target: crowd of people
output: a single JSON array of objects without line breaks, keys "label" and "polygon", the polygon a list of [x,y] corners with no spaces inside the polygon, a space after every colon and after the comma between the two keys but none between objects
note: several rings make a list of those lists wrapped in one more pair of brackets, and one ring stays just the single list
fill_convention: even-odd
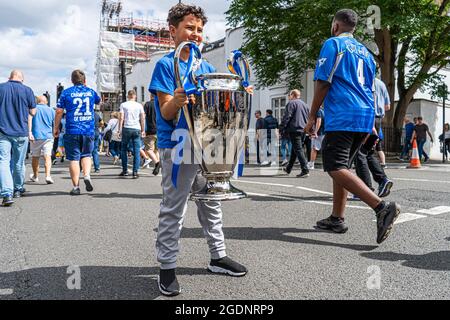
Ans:
[{"label": "crowd of people", "polygon": [[[106,153],[111,155],[113,164],[121,163],[120,177],[128,177],[128,156],[133,155],[132,178],[139,179],[139,168],[154,163],[153,175],[157,175],[162,170],[162,194],[156,243],[157,260],[160,264],[158,286],[161,293],[168,296],[180,294],[180,288],[176,275],[179,241],[190,192],[203,189],[208,181],[201,174],[198,164],[186,163],[175,164],[171,154],[177,143],[172,136],[178,124],[182,124],[183,112],[177,124],[180,109],[190,103],[183,88],[177,87],[174,70],[174,51],[159,60],[153,71],[149,89],[154,98],[143,105],[136,101],[136,91],[130,90],[127,95],[127,101],[121,104],[119,112],[113,112],[107,125],[93,107],[102,101],[98,94],[86,85],[86,76],[82,70],[74,70],[71,75],[72,86],[61,93],[55,111],[48,106],[44,96],[35,97],[32,90],[23,84],[24,78],[20,71],[12,71],[8,82],[0,85],[0,188],[3,206],[9,206],[24,193],[25,159],[29,140],[31,144],[32,168],[31,181],[37,182],[39,178],[39,158],[45,157],[45,182],[52,185],[51,166],[57,153],[68,161],[72,185],[70,195],[80,195],[80,172],[87,192],[93,191],[94,187],[90,176],[92,163],[94,172],[100,172],[99,149],[103,144]],[[333,188],[333,206],[331,215],[317,222],[317,227],[344,234],[348,229],[345,219],[345,210],[349,192],[372,208],[377,221],[377,243],[381,243],[387,238],[401,209],[396,203],[381,200],[389,194],[393,184],[384,171],[385,160],[382,151],[382,135],[381,121],[390,105],[386,87],[376,76],[376,63],[367,48],[353,37],[358,18],[354,11],[346,9],[337,12],[332,23],[332,37],[323,44],[314,73],[315,89],[314,98],[310,107],[303,101],[299,90],[292,90],[281,122],[274,118],[269,108],[264,119],[256,110],[256,136],[257,162],[263,166],[282,164],[284,174],[291,174],[297,160],[301,167],[297,177],[308,178],[320,151],[324,170],[331,177]],[[240,277],[247,274],[247,268],[229,257],[226,252],[220,201],[196,202],[198,217],[212,257],[207,267],[210,272]],[[203,28],[207,21],[203,8],[179,3],[170,9],[168,19],[171,35],[177,47],[184,41],[191,41],[199,45],[203,42]],[[422,150],[429,129],[419,116],[414,128],[407,122],[406,142],[417,138],[421,155],[428,157]],[[196,74],[216,72],[214,66],[204,60],[197,67]],[[186,70],[191,50],[186,46],[181,52],[180,68]],[[442,139],[448,146],[450,139],[449,126]],[[281,159],[277,158],[278,139],[281,141]],[[406,145],[401,158],[407,157],[410,144]],[[371,174],[378,185],[377,191],[372,186]],[[350,171],[355,165],[357,176]]]},{"label": "crowd of people", "polygon": [[[32,172],[29,176],[29,180],[35,183],[39,182],[39,172],[40,158],[44,160],[45,183],[54,184],[51,174],[51,169],[59,157],[61,162],[69,160],[69,170],[72,181],[72,188],[70,195],[81,195],[79,184],[81,169],[87,192],[93,191],[93,185],[90,176],[92,164],[95,173],[100,173],[100,163],[99,152],[101,145],[108,145],[115,165],[121,160],[122,169],[118,176],[128,176],[128,156],[134,156],[132,176],[138,178],[139,167],[148,168],[152,160],[154,164],[153,174],[158,176],[160,169],[159,154],[155,146],[156,136],[156,121],[153,101],[146,102],[145,109],[141,104],[136,102],[136,94],[132,89],[128,94],[128,101],[122,104],[119,112],[115,112],[105,128],[101,114],[93,107],[101,102],[100,98],[94,90],[86,86],[86,76],[82,70],[74,70],[71,76],[73,86],[61,92],[56,109],[50,107],[46,96],[34,96],[32,89],[23,84],[24,78],[22,71],[15,70],[10,73],[9,81],[0,85],[0,166],[0,181],[2,206],[12,206],[15,198],[20,198],[25,192],[25,159],[30,149]],[[140,162],[141,154],[144,160],[142,166]]]}]

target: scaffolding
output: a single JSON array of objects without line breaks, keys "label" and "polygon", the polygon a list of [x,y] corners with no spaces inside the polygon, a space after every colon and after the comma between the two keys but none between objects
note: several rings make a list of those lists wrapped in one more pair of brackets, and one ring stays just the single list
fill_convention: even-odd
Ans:
[{"label": "scaffolding", "polygon": [[110,111],[116,110],[122,100],[122,85],[124,80],[124,76],[121,71],[120,65],[125,62],[125,72],[130,71],[133,65],[138,62],[149,60],[152,53],[159,51],[165,51],[174,49],[174,43],[171,38],[167,23],[159,20],[153,19],[135,18],[132,13],[123,13],[122,1],[116,0],[102,0],[102,6],[101,10],[99,44],[96,68],[97,84],[97,88],[100,93],[104,102],[103,110]]}]

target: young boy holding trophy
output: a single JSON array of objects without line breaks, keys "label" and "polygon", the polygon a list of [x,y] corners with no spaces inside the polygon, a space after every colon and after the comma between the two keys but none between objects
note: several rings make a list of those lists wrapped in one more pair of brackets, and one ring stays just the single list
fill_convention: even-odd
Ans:
[{"label": "young boy holding trophy", "polygon": [[[182,116],[182,108],[189,104],[189,99],[184,88],[177,86],[174,62],[175,53],[171,52],[159,60],[154,70],[149,88],[150,92],[155,95],[155,107],[157,119],[157,125],[158,147],[161,153],[162,183],[163,194],[159,216],[158,234],[156,243],[157,257],[160,267],[160,273],[158,279],[158,286],[161,293],[167,296],[174,296],[180,294],[180,288],[176,276],[176,262],[179,249],[179,240],[190,191],[201,190],[206,184],[206,179],[201,175],[198,163],[174,163],[174,154],[178,143],[178,139],[173,138],[179,120]],[[209,272],[225,274],[232,276],[244,276],[247,272],[246,268],[228,257],[225,250],[224,235],[222,229],[222,214],[220,201],[214,201],[204,202],[196,201],[198,217],[208,244],[211,258],[208,268]],[[203,8],[184,4],[178,4],[170,9],[168,17],[170,32],[177,48],[182,42],[189,41],[199,46],[203,39],[203,28],[207,21]],[[183,75],[190,65],[191,48],[186,46],[182,50],[180,56],[180,71]],[[204,60],[194,71],[196,75],[215,72],[215,68]],[[184,154],[192,154],[191,148],[186,145],[183,149]]]}]

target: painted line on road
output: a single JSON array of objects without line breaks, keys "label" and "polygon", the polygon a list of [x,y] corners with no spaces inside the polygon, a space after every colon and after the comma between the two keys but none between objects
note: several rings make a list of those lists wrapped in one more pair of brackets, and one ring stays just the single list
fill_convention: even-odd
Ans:
[{"label": "painted line on road", "polygon": [[[311,200],[307,200],[295,199],[288,197],[276,195],[271,195],[267,194],[257,193],[245,192],[249,195],[254,196],[265,197],[281,199],[286,200],[292,200],[304,202],[309,203],[319,204],[329,206],[333,206],[332,202],[319,201]],[[352,208],[368,210],[372,210],[372,209],[368,207],[358,206],[349,205],[345,206],[348,208]]]},{"label": "painted line on road", "polygon": [[12,295],[14,291],[13,289],[0,289],[0,295]]},{"label": "painted line on road", "polygon": [[434,180],[421,179],[417,179],[399,178],[390,178],[394,180],[404,181],[421,182],[441,183],[450,184],[450,181]]},{"label": "painted line on road", "polygon": [[232,181],[239,182],[252,184],[263,185],[275,186],[289,188],[294,188],[307,191],[313,192],[321,194],[329,195],[333,195],[332,193],[320,190],[303,187],[292,185],[279,184],[262,182],[258,182],[243,180],[241,180],[237,179],[239,180],[234,180]]},{"label": "painted line on road", "polygon": [[429,215],[438,215],[450,212],[450,207],[446,206],[440,206],[429,209],[423,209],[416,211],[419,213],[421,213]]},{"label": "painted line on road", "polygon": [[[397,219],[394,223],[395,224],[399,224],[423,218],[427,218],[427,216],[423,215],[416,214],[412,213],[401,213]],[[378,220],[373,220],[371,221],[375,222]]]}]

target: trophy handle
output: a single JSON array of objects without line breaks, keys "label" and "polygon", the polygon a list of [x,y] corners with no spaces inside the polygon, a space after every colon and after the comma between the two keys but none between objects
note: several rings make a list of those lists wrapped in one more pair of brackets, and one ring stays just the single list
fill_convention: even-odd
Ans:
[{"label": "trophy handle", "polygon": [[[197,45],[194,42],[186,41],[180,44],[177,48],[174,55],[174,69],[175,77],[177,88],[185,88],[185,84],[190,80],[194,85],[198,84],[194,74],[192,69],[194,61],[194,57],[200,60],[202,59],[201,51]],[[193,141],[193,148],[197,147],[197,150],[201,150],[201,146],[194,133],[193,124],[190,115],[188,106],[184,105],[182,108],[188,127],[190,137]],[[185,74],[183,79],[180,73],[180,57],[182,51],[186,46],[190,46],[190,54]],[[181,110],[177,113],[176,121],[178,122],[180,116]],[[203,159],[196,159],[201,162],[202,164]],[[194,155],[197,154],[194,148]]]}]

